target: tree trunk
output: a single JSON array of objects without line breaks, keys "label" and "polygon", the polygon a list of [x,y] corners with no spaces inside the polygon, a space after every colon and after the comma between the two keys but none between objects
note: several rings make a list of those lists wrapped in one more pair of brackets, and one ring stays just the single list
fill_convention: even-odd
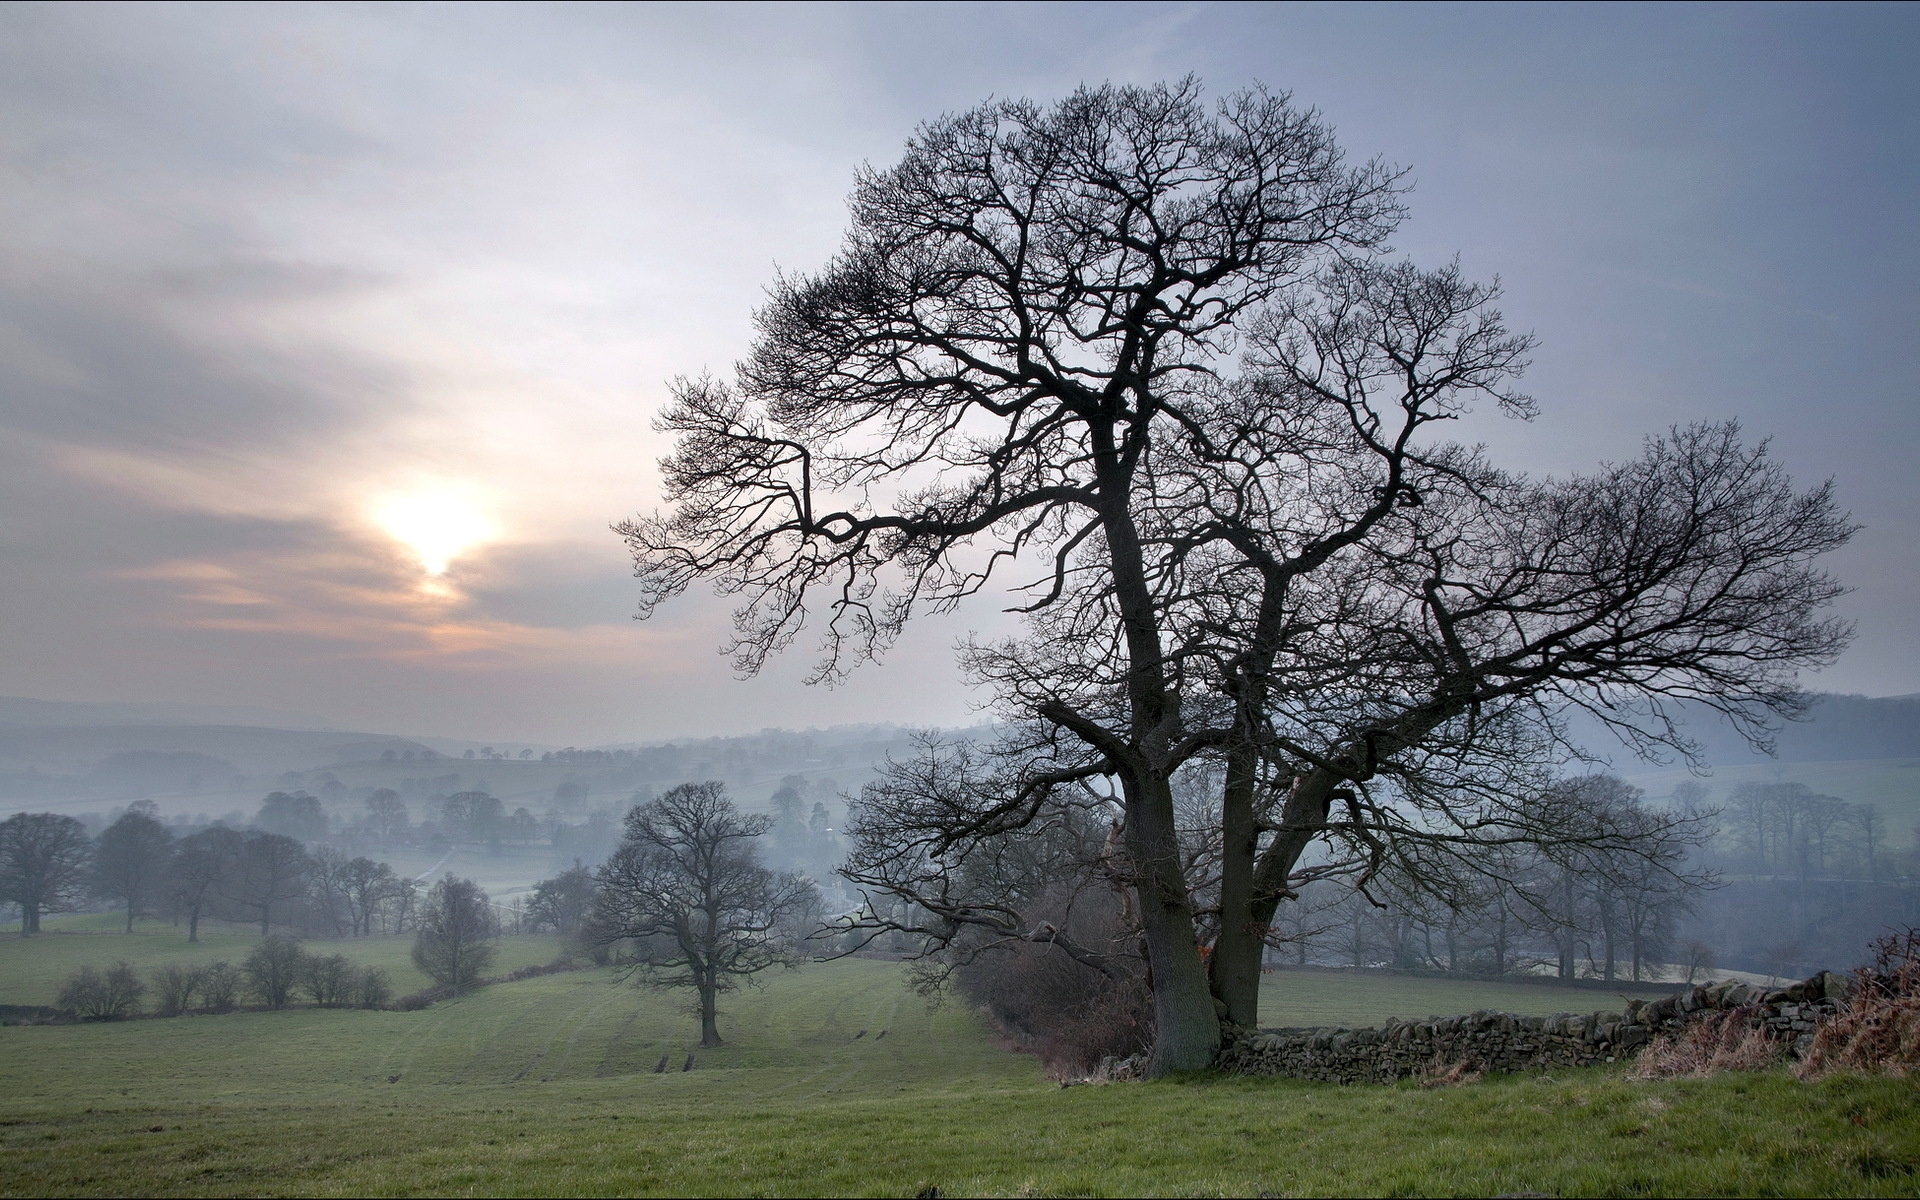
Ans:
[{"label": "tree trunk", "polygon": [[22,903],[21,907],[22,915],[22,924],[21,937],[26,938],[40,932],[40,912],[38,904]]},{"label": "tree trunk", "polygon": [[1249,1029],[1257,1025],[1260,964],[1266,926],[1255,922],[1252,901],[1258,833],[1253,813],[1254,759],[1251,747],[1237,748],[1228,758],[1226,783],[1223,795],[1223,831],[1219,929],[1210,962],[1212,993],[1225,1007],[1224,1020]]},{"label": "tree trunk", "polygon": [[717,1029],[717,986],[711,980],[701,979],[698,984],[701,1010],[702,1033],[701,1046],[705,1048],[711,1048],[722,1044]]},{"label": "tree trunk", "polygon": [[135,904],[130,899],[126,912],[125,933],[130,935],[133,931],[135,916]]},{"label": "tree trunk", "polygon": [[189,943],[198,943],[197,928],[201,913],[197,905],[190,909],[189,916]]},{"label": "tree trunk", "polygon": [[1220,1024],[1208,978],[1201,959],[1174,829],[1171,789],[1165,776],[1156,774],[1128,782],[1127,843],[1139,881],[1136,891],[1147,947],[1155,1009],[1156,1033],[1149,1073],[1157,1077],[1171,1072],[1201,1070],[1210,1066],[1220,1041]]}]

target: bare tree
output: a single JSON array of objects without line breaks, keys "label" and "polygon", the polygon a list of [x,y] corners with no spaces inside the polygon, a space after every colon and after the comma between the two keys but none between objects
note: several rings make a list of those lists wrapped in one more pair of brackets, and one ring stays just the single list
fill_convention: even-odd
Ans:
[{"label": "bare tree", "polygon": [[21,937],[29,937],[40,932],[42,914],[68,908],[84,894],[91,845],[83,824],[71,817],[50,813],[19,813],[0,823],[0,897],[19,905],[22,916]]},{"label": "bare tree", "polygon": [[[1845,630],[1815,618],[1837,588],[1807,563],[1852,532],[1824,489],[1803,495],[1730,428],[1674,431],[1635,460],[1568,481],[1511,478],[1433,433],[1481,402],[1524,416],[1533,404],[1511,386],[1532,342],[1506,328],[1488,286],[1379,259],[1376,249],[1401,214],[1395,175],[1376,166],[1348,167],[1318,117],[1258,89],[1229,97],[1209,114],[1191,81],[1167,88],[1085,88],[1052,108],[1002,101],[922,127],[897,167],[860,176],[846,249],[818,275],[780,280],[736,383],[683,382],[662,422],[680,441],[663,467],[673,511],[623,524],[643,587],[642,615],[703,577],[744,598],[731,651],[752,672],[799,635],[813,601],[826,607],[820,680],[882,650],[916,610],[952,608],[1015,560],[1037,560],[1024,638],[970,649],[968,669],[996,691],[1012,729],[993,766],[960,779],[935,760],[891,779],[855,827],[854,882],[891,896],[930,949],[981,926],[947,878],[969,842],[991,843],[1070,808],[1107,814],[1115,838],[1104,859],[1134,890],[1155,996],[1155,1072],[1206,1066],[1221,1036],[1216,1001],[1235,1024],[1256,1021],[1260,959],[1278,908],[1307,879],[1343,872],[1365,888],[1389,869],[1442,895],[1458,887],[1473,846],[1565,838],[1561,812],[1532,805],[1568,705],[1587,708],[1637,746],[1683,745],[1664,703],[1699,698],[1749,728],[1797,705],[1792,670],[1834,654]],[[1220,787],[1204,854],[1184,832],[1173,792],[1181,771],[1205,765]],[[1003,924],[1072,954],[1056,933],[1015,914]],[[1303,867],[1310,844],[1338,852]]]},{"label": "bare tree", "polygon": [[173,912],[187,916],[190,942],[198,942],[199,923],[231,889],[239,867],[243,839],[240,834],[223,826],[213,826],[190,835],[179,842],[169,865],[169,886]]},{"label": "bare tree", "polygon": [[370,936],[373,932],[374,921],[382,906],[390,903],[399,895],[402,883],[390,865],[360,855],[342,865],[339,878],[349,913],[354,936]]},{"label": "bare tree", "polygon": [[173,845],[173,835],[157,818],[153,801],[135,801],[124,814],[102,832],[95,849],[92,874],[94,894],[114,901],[125,913],[125,932],[132,933],[135,918],[148,913],[163,899]]},{"label": "bare tree", "polygon": [[306,894],[313,861],[299,842],[286,835],[254,832],[244,836],[229,881],[229,897],[243,909],[257,915],[263,937],[269,935],[274,911]]},{"label": "bare tree", "polygon": [[627,813],[623,843],[599,870],[592,936],[602,945],[629,940],[650,981],[662,987],[692,986],[697,992],[704,1047],[718,1045],[717,996],[772,966],[797,964],[797,948],[820,911],[817,888],[802,875],[778,875],[762,866],[753,843],[771,825],[767,816],[741,816],[726,797],[723,783],[685,783]]},{"label": "bare tree", "polygon": [[446,875],[430,889],[417,917],[417,932],[412,954],[415,964],[442,986],[464,989],[473,985],[491,964],[497,949],[498,920],[484,890],[471,880]]}]

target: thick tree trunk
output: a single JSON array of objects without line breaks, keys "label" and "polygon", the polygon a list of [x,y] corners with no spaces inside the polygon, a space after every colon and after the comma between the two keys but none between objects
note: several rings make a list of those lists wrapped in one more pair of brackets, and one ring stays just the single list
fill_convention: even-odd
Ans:
[{"label": "thick tree trunk", "polygon": [[24,902],[21,906],[22,912],[22,924],[21,937],[25,938],[40,932],[40,914],[39,905]]},{"label": "thick tree trunk", "polygon": [[1164,776],[1153,775],[1129,784],[1128,849],[1139,878],[1137,893],[1151,972],[1156,1024],[1155,1041],[1149,1074],[1157,1077],[1171,1072],[1201,1070],[1210,1066],[1220,1041],[1219,1020],[1200,955],[1174,828],[1171,790]]},{"label": "thick tree trunk", "polygon": [[125,933],[132,934],[135,917],[135,905],[130,901],[126,911]]},{"label": "thick tree trunk", "polygon": [[198,943],[197,929],[200,916],[200,909],[196,906],[190,910],[189,921],[189,943]]},{"label": "thick tree trunk", "polygon": [[1212,993],[1224,1007],[1224,1020],[1249,1029],[1257,1024],[1261,957],[1266,926],[1255,922],[1252,905],[1258,833],[1254,817],[1255,762],[1251,747],[1229,754],[1223,800],[1223,829],[1220,927],[1210,960]]}]

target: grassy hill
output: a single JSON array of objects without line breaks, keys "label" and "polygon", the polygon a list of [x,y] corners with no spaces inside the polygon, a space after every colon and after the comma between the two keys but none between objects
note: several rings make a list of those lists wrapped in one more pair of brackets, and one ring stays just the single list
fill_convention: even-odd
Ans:
[{"label": "grassy hill", "polygon": [[[309,1195],[915,1195],[932,1186],[949,1195],[1620,1194],[1911,1195],[1920,1153],[1920,1091],[1907,1081],[1839,1079],[1806,1086],[1783,1074],[1639,1084],[1610,1069],[1500,1079],[1462,1088],[1354,1087],[1210,1077],[1062,1090],[1030,1059],[1001,1050],[957,1004],[932,1009],[905,988],[898,964],[850,959],[777,974],[725,1000],[724,1048],[696,1052],[694,1070],[680,1070],[698,1032],[683,997],[635,988],[608,969],[505,983],[417,1013],[302,1010],[91,1025],[0,1029],[0,1194]],[[53,976],[79,946],[170,940],[78,935],[0,944],[0,987]],[[1359,1011],[1387,990],[1377,978],[1324,975],[1314,1002]],[[1403,991],[1376,1004],[1403,1013],[1466,995]],[[361,942],[360,954],[397,955],[403,944]]]}]

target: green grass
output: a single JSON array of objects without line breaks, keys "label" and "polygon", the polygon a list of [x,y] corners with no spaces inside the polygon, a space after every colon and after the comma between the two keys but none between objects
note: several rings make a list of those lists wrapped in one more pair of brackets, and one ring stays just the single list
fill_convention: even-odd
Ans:
[{"label": "green grass", "polygon": [[[83,965],[102,967],[124,958],[145,975],[154,967],[167,963],[191,964],[226,959],[238,965],[260,937],[237,926],[203,924],[200,943],[187,943],[185,932],[159,922],[137,922],[134,934],[125,934],[123,919],[106,913],[48,920],[46,933],[33,938],[0,937],[0,1005],[51,1005],[66,977]],[[397,996],[425,988],[432,982],[411,963],[411,936],[352,939],[308,939],[303,943],[314,953],[342,953],[358,963],[387,969]],[[553,960],[559,950],[559,940],[550,936],[502,938],[493,971],[499,973]]]},{"label": "green grass", "polygon": [[[1905,1081],[1844,1078],[1807,1086],[1782,1073],[1648,1084],[1596,1069],[1431,1090],[1205,1077],[1061,1090],[1030,1059],[997,1050],[968,1013],[952,1005],[933,1011],[905,990],[896,964],[851,960],[781,973],[726,1000],[725,1047],[698,1053],[695,1071],[678,1071],[697,1031],[680,997],[632,988],[604,969],[521,981],[413,1013],[300,1010],[101,1025],[0,1028],[0,1194],[316,1195],[914,1194],[931,1184],[952,1195],[1488,1194],[1526,1190],[1562,1194],[1913,1195],[1920,1161],[1920,1091]],[[675,1069],[651,1073],[663,1052]]]},{"label": "green grass", "polygon": [[1542,1016],[1560,1012],[1622,1011],[1625,997],[1620,993],[1597,988],[1578,988],[1519,982],[1484,981],[1306,969],[1270,971],[1262,979],[1260,1023],[1264,1026],[1377,1026],[1392,1018],[1415,1020],[1485,1009]]}]

